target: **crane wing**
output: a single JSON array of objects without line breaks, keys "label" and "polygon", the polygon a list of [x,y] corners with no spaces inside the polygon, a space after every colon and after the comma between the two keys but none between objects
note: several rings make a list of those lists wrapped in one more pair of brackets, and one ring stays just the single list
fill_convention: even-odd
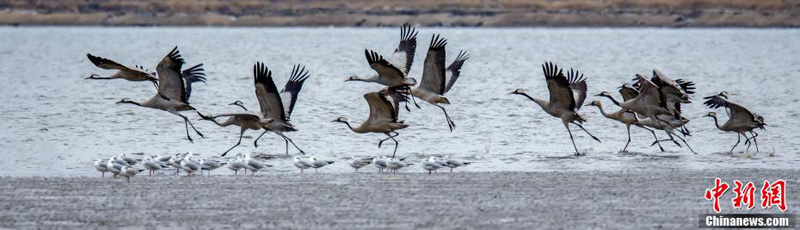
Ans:
[{"label": "crane wing", "polygon": [[257,62],[254,67],[255,92],[264,118],[270,118],[276,120],[286,120],[284,109],[280,95],[274,83],[271,72],[262,62]]},{"label": "crane wing", "polygon": [[417,32],[415,28],[406,23],[401,28],[401,38],[400,42],[398,46],[395,50],[392,56],[392,62],[407,76],[410,71],[412,65],[414,60],[415,52],[417,44]]},{"label": "crane wing", "polygon": [[192,84],[196,82],[201,82],[206,83],[206,77],[202,63],[182,71],[182,75],[184,79],[184,82],[187,102],[190,97],[192,90]]},{"label": "crane wing", "polygon": [[286,84],[283,90],[281,90],[281,97],[284,113],[285,111],[285,117],[289,120],[292,112],[297,100],[300,91],[303,85],[305,80],[310,76],[309,71],[305,67],[298,64],[293,67],[292,73],[289,80]]},{"label": "crane wing", "polygon": [[556,65],[551,62],[542,64],[542,66],[550,95],[549,105],[572,110],[575,110],[576,106],[575,96],[570,87],[570,83],[566,76],[564,75],[562,70]]},{"label": "crane wing", "polygon": [[390,83],[386,86],[395,86],[402,85],[405,78],[405,73],[399,68],[385,59],[381,54],[380,56],[377,52],[370,50],[365,50],[365,55],[369,64],[371,68],[377,72],[381,82]]},{"label": "crane wing", "polygon": [[446,67],[445,69],[446,53],[445,47],[447,44],[447,40],[439,35],[437,34],[432,36],[431,43],[425,59],[424,64],[422,80],[419,87],[441,95],[445,93],[446,81],[445,77]]},{"label": "crane wing", "polygon": [[160,91],[168,98],[171,100],[178,100],[182,102],[188,102],[188,97],[186,90],[184,79],[181,72],[181,68],[185,62],[176,46],[176,47],[171,50],[169,54],[164,57],[157,65],[156,70],[158,77]]},{"label": "crane wing", "polygon": [[447,84],[445,88],[445,92],[449,92],[452,87],[455,83],[459,77],[461,72],[461,68],[466,61],[471,57],[467,52],[462,50],[454,61],[447,67],[445,75]]},{"label": "crane wing", "polygon": [[575,111],[579,110],[583,104],[587,96],[587,92],[588,88],[586,81],[586,79],[583,74],[576,70],[569,69],[571,70],[567,73],[567,78],[570,84],[570,88],[573,94],[573,98],[575,98],[576,105],[575,106]]},{"label": "crane wing", "polygon": [[378,92],[371,92],[363,95],[367,101],[369,105],[370,109],[370,114],[368,119],[363,123],[374,124],[379,124],[386,123],[395,122],[396,120],[395,112],[391,102],[388,99],[384,93]]},{"label": "crane wing", "polygon": [[116,62],[112,60],[92,55],[87,53],[87,56],[90,61],[96,66],[100,68],[108,70],[112,69],[123,70],[134,70]]},{"label": "crane wing", "polygon": [[746,122],[759,122],[763,123],[763,117],[740,105],[738,103],[732,102],[718,95],[714,95],[703,98],[707,100],[703,104],[712,109],[716,109],[722,107],[729,109],[729,117],[732,121],[737,123]]},{"label": "crane wing", "polygon": [[627,84],[622,84],[624,85],[620,87],[619,92],[622,96],[623,97],[623,101],[627,101],[632,99],[638,96],[639,95],[639,91],[635,88],[629,84],[625,83]]}]

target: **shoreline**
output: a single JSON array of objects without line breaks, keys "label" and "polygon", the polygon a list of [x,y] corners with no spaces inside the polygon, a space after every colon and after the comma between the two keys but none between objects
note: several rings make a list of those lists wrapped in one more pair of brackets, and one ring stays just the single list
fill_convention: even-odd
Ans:
[{"label": "shoreline", "polygon": [[[269,174],[249,176],[158,177],[136,176],[129,185],[124,180],[95,177],[65,178],[16,178],[0,177],[0,227],[15,228],[51,227],[58,228],[118,228],[149,229],[170,226],[183,229],[198,228],[227,228],[373,229],[378,228],[401,229],[416,228],[456,229],[471,228],[536,229],[590,228],[623,229],[661,228],[674,229],[696,228],[699,214],[713,213],[710,201],[703,199],[703,190],[713,187],[713,180],[718,177],[730,184],[733,180],[756,181],[783,179],[787,182],[787,194],[794,194],[800,178],[797,170],[718,170],[684,171],[677,170],[670,172],[579,172],[473,173],[469,172],[428,174],[404,173],[393,175],[370,173],[348,174]],[[722,213],[781,213],[777,210],[757,208],[747,211],[733,209],[730,202],[733,192],[728,192],[721,199]],[[796,214],[794,207],[800,200],[798,196],[788,195],[789,214]]]}]

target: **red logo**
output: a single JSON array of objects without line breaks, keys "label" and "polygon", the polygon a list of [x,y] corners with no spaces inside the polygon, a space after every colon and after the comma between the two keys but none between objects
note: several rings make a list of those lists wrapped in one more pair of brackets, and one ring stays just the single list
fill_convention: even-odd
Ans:
[{"label": "red logo", "polygon": [[764,208],[769,208],[774,205],[778,207],[781,211],[785,212],[787,208],[785,201],[785,181],[781,180],[778,180],[772,184],[765,180],[761,191],[762,195],[761,197],[762,201],[761,206]]},{"label": "red logo", "polygon": [[713,200],[713,208],[715,212],[719,213],[721,210],[719,204],[719,198],[728,190],[729,186],[727,183],[721,182],[721,178],[716,178],[715,183],[715,187],[711,190],[707,189],[705,193],[705,199],[710,200],[714,199]]},{"label": "red logo", "polygon": [[748,182],[743,188],[741,182],[735,179],[734,183],[736,186],[734,192],[736,196],[732,199],[734,208],[741,208],[743,203],[748,205],[747,206],[748,211],[753,208],[756,202],[754,200],[755,196],[754,195],[755,188],[753,182]]},{"label": "red logo", "polygon": [[[784,213],[787,209],[785,197],[785,190],[786,182],[782,180],[778,180],[773,183],[769,183],[766,179],[761,189],[761,207],[766,209],[776,205]],[[748,210],[753,209],[756,203],[755,196],[756,187],[752,181],[745,184],[737,180],[733,180],[736,187],[732,190],[736,196],[731,199],[733,207],[739,209],[745,206]],[[722,182],[720,178],[716,178],[715,181],[714,187],[705,191],[704,198],[713,202],[713,209],[716,213],[720,213],[721,211],[719,200],[731,186],[728,183]]]}]

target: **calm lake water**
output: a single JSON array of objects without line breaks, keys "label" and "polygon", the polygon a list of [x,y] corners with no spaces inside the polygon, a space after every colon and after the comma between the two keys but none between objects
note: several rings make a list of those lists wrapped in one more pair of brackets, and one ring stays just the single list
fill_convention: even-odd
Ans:
[{"label": "calm lake water", "polygon": [[[745,168],[796,168],[800,160],[798,131],[800,58],[800,30],[768,29],[477,29],[419,28],[419,45],[411,75],[421,76],[424,55],[433,32],[448,38],[448,63],[463,48],[473,55],[463,67],[462,77],[448,96],[453,105],[446,106],[458,128],[450,133],[440,109],[421,102],[422,109],[400,114],[410,127],[400,131],[398,155],[419,161],[429,155],[448,155],[478,162],[462,170],[481,171],[666,170]],[[92,73],[111,74],[95,67],[86,59],[86,52],[109,58],[127,65],[141,64],[151,69],[176,44],[189,64],[204,63],[209,83],[195,85],[190,102],[203,113],[220,113],[240,110],[227,104],[240,99],[251,109],[258,109],[252,84],[252,65],[259,60],[271,68],[280,88],[288,78],[293,64],[306,64],[313,74],[303,88],[292,118],[299,131],[287,134],[308,153],[338,161],[346,157],[391,154],[392,144],[379,149],[376,144],[383,134],[355,134],[331,120],[343,115],[358,124],[367,117],[369,108],[361,95],[381,88],[376,84],[343,82],[347,76],[373,74],[362,53],[367,47],[388,55],[396,46],[400,29],[308,28],[55,28],[45,27],[23,28],[0,27],[0,101],[0,175],[95,175],[92,161],[119,153],[167,154],[190,151],[209,157],[221,153],[237,141],[238,127],[221,128],[199,119],[193,112],[185,112],[207,138],[195,138],[195,144],[185,140],[183,121],[178,117],[162,111],[115,104],[121,97],[143,102],[155,93],[151,84],[122,81],[94,81],[82,79]],[[551,60],[563,67],[585,71],[591,95],[606,90],[616,94],[616,88],[638,72],[650,74],[657,67],[671,77],[693,80],[698,87],[694,102],[683,107],[693,135],[686,140],[700,155],[665,142],[666,153],[648,145],[653,141],[649,133],[633,128],[632,154],[619,153],[627,138],[624,126],[601,116],[596,107],[584,107],[580,112],[589,119],[585,127],[604,141],[600,144],[575,129],[577,146],[588,156],[574,158],[569,138],[560,122],[523,97],[507,94],[517,88],[525,88],[533,97],[548,98],[540,63]],[[733,99],[764,115],[769,126],[759,137],[760,152],[751,158],[727,155],[737,135],[718,131],[710,118],[700,117],[711,110],[702,106],[702,97],[724,90],[730,92]],[[232,152],[284,154],[284,142],[275,134],[266,134],[257,150],[251,143],[260,132],[248,131],[242,145]],[[295,172],[290,158],[277,158],[272,172]],[[351,172],[349,166],[339,162],[320,172]],[[601,100],[608,110],[617,110],[608,100]],[[417,165],[406,171],[423,171]],[[586,102],[600,98],[590,96]]]}]

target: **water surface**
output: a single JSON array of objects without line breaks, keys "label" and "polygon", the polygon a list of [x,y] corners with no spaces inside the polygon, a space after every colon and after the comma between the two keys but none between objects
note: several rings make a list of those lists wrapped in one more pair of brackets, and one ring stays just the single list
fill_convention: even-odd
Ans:
[{"label": "water surface", "polygon": [[[411,75],[421,75],[423,57],[433,32],[449,38],[448,52],[450,60],[463,48],[473,55],[464,66],[461,79],[447,95],[453,105],[446,106],[458,128],[450,133],[440,109],[424,103],[421,109],[400,115],[411,127],[400,131],[398,155],[411,157],[415,162],[429,155],[449,155],[479,162],[463,170],[482,171],[663,170],[738,168],[795,168],[800,158],[797,132],[799,108],[796,77],[800,75],[800,30],[769,29],[467,29],[419,28],[419,46]],[[252,64],[263,60],[272,70],[280,87],[287,80],[293,64],[302,63],[310,67],[312,76],[304,86],[292,118],[299,131],[287,134],[309,153],[330,159],[391,153],[392,146],[376,147],[380,134],[357,135],[331,120],[342,115],[357,123],[367,118],[368,107],[361,95],[381,88],[375,84],[343,82],[346,76],[372,74],[362,53],[369,48],[389,55],[399,38],[399,29],[307,28],[20,28],[0,28],[0,78],[3,82],[0,94],[0,157],[0,175],[93,175],[92,160],[120,153],[166,154],[189,151],[207,156],[218,155],[237,141],[238,127],[219,128],[209,122],[193,121],[206,138],[195,138],[195,144],[186,140],[181,118],[162,111],[115,104],[122,97],[143,102],[154,94],[152,86],[146,83],[83,80],[92,73],[110,74],[93,66],[86,58],[86,53],[107,57],[127,65],[142,64],[151,69],[176,44],[189,64],[205,63],[209,83],[195,85],[190,102],[203,113],[219,113],[239,110],[226,104],[241,99],[250,109],[258,109],[252,86]],[[686,139],[700,155],[665,142],[666,153],[649,146],[653,137],[641,130],[633,129],[632,154],[619,153],[627,138],[624,126],[601,116],[593,106],[579,111],[590,120],[584,126],[604,141],[599,144],[575,128],[577,147],[588,156],[575,158],[564,126],[525,98],[507,94],[517,88],[526,88],[533,97],[548,98],[540,64],[546,60],[583,71],[587,77],[591,95],[605,90],[614,92],[619,85],[630,80],[636,72],[649,74],[656,67],[674,78],[683,78],[697,82],[696,102],[683,107],[694,135]],[[769,125],[759,138],[761,152],[750,158],[727,155],[737,135],[716,130],[710,118],[700,117],[710,110],[703,107],[700,98],[723,90],[730,92],[733,99],[761,113]],[[275,134],[267,134],[256,150],[251,142],[260,132],[249,131],[235,152],[284,154],[283,141]],[[288,158],[273,160],[277,171],[294,171]],[[347,172],[351,169],[344,164],[336,164],[323,171]],[[183,113],[193,120],[199,119],[193,112]],[[601,100],[609,110],[616,109],[606,100]],[[411,171],[422,171],[416,165]]]}]

